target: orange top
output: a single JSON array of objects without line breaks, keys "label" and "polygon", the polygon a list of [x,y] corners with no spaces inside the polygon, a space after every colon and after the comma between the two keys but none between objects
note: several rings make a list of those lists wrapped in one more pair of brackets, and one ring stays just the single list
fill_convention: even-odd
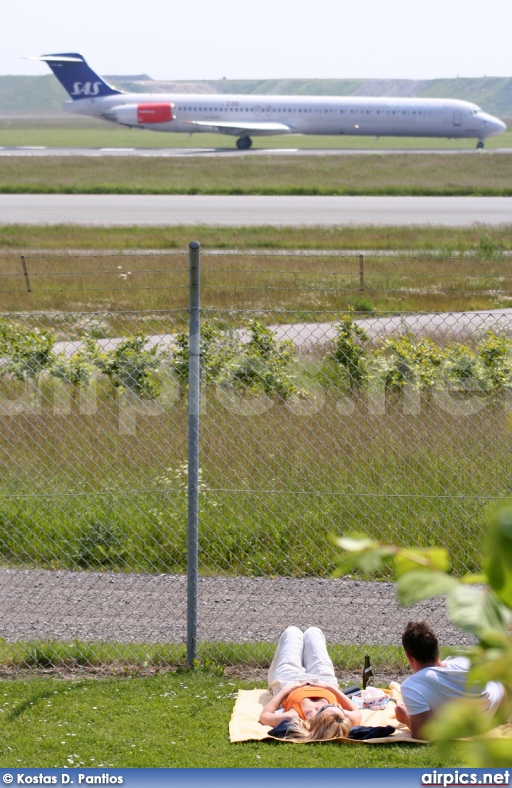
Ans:
[{"label": "orange top", "polygon": [[302,708],[302,700],[305,698],[313,698],[311,699],[325,698],[327,703],[339,705],[337,696],[330,690],[314,685],[308,685],[292,690],[283,702],[283,708],[287,711],[295,709],[302,720],[306,720],[304,712]]}]

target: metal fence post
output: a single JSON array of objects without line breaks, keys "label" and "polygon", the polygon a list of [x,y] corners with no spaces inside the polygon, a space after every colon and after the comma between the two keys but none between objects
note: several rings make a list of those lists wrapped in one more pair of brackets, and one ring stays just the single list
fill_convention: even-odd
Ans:
[{"label": "metal fence post", "polygon": [[189,243],[189,313],[189,371],[188,404],[188,520],[187,543],[187,663],[191,667],[197,658],[197,619],[198,569],[198,516],[199,470],[199,421],[200,399],[200,245],[196,240]]},{"label": "metal fence post", "polygon": [[364,255],[360,253],[359,258],[359,266],[360,284],[360,288],[359,286],[360,291],[364,291]]}]

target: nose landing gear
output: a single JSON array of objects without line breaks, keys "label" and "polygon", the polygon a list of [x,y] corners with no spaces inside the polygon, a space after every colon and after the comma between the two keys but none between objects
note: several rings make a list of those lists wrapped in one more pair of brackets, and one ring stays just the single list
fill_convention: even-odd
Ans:
[{"label": "nose landing gear", "polygon": [[476,148],[479,149],[483,149],[484,147],[484,142],[481,140],[480,139],[477,143]]},{"label": "nose landing gear", "polygon": [[252,145],[252,139],[248,136],[243,136],[245,137],[240,137],[238,138],[236,143],[237,147],[239,150],[243,150],[250,149]]}]

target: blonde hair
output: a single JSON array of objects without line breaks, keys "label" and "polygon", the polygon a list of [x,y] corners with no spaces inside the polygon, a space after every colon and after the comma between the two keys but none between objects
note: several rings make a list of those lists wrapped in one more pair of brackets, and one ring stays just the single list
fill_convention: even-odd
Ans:
[{"label": "blonde hair", "polygon": [[289,727],[288,732],[287,739],[303,742],[317,741],[341,738],[347,738],[352,726],[351,720],[346,716],[340,718],[339,714],[333,711],[327,711],[309,720],[305,721],[299,718],[295,719]]}]

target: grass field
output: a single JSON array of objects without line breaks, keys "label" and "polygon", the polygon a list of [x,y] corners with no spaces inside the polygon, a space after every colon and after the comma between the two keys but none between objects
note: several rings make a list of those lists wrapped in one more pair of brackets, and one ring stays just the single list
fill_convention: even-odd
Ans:
[{"label": "grass field", "polygon": [[[295,320],[315,320],[317,312],[338,312],[352,306],[364,311],[393,312],[422,311],[469,311],[510,306],[512,295],[512,258],[504,254],[511,245],[511,231],[505,228],[488,233],[476,228],[463,233],[440,233],[439,242],[446,245],[437,251],[397,251],[393,256],[364,255],[363,266],[364,283],[361,291],[359,255],[322,254],[269,253],[269,248],[291,243],[323,247],[337,243],[352,246],[363,240],[375,245],[411,243],[429,245],[434,234],[420,230],[413,239],[413,232],[370,233],[334,230],[290,231],[270,230],[226,231],[201,228],[152,231],[120,230],[111,231],[64,227],[60,230],[40,228],[0,228],[0,242],[4,241],[5,252],[0,253],[0,309],[5,312],[118,310],[184,310],[188,304],[188,252],[172,248],[194,234],[205,246],[202,258],[202,302],[205,307],[221,309],[249,309],[267,311],[270,304],[284,313],[291,310]],[[50,247],[58,243],[88,247],[94,243],[112,247],[108,252],[61,254]],[[239,243],[239,249],[208,254],[208,245],[224,245],[230,241]],[[153,244],[155,254],[136,254],[136,245]],[[20,255],[24,251],[31,292],[27,291]],[[134,253],[128,257],[115,249],[123,243]],[[268,249],[244,251],[243,246],[252,243]],[[41,253],[30,253],[30,245],[39,245]],[[276,320],[287,323],[290,317],[284,314]]]},{"label": "grass field", "polygon": [[[434,745],[372,747],[367,745],[347,746],[332,743],[296,746],[272,742],[250,742],[229,744],[228,725],[238,688],[250,689],[256,685],[202,672],[196,673],[178,673],[142,678],[132,677],[94,681],[69,678],[60,679],[42,678],[4,682],[1,722],[0,768],[128,768],[248,768],[368,768],[385,766],[389,768],[435,768],[446,763]],[[454,748],[446,765],[466,763],[470,753],[460,744]]]},{"label": "grass field", "polygon": [[117,156],[96,158],[84,157],[7,157],[2,159],[0,193],[20,193],[219,194],[271,194],[346,195],[369,194],[398,195],[512,195],[512,157],[507,154],[475,154],[469,153],[453,156],[437,154],[401,154],[386,156],[375,153],[359,156],[274,156],[256,157],[246,156],[220,159],[216,157],[166,158]]}]

